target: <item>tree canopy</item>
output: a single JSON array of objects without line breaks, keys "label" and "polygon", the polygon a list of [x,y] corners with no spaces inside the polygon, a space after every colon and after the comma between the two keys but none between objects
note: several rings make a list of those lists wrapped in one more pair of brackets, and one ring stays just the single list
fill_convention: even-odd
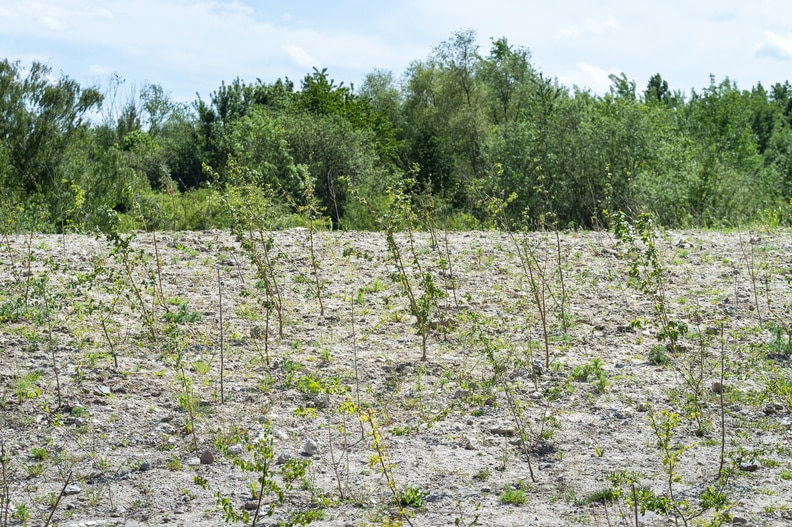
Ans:
[{"label": "tree canopy", "polygon": [[609,211],[650,212],[667,226],[731,226],[759,221],[792,222],[792,88],[787,81],[741,89],[729,79],[710,79],[709,86],[686,93],[676,90],[659,73],[640,83],[623,74],[611,76],[611,90],[601,95],[576,87],[567,87],[535,68],[529,49],[495,37],[485,51],[479,48],[476,31],[463,29],[437,45],[427,57],[413,61],[403,74],[374,69],[358,89],[334,79],[326,69],[313,68],[298,84],[288,79],[223,82],[206,100],[198,98],[189,106],[172,102],[164,86],[147,85],[119,96],[125,82],[115,76],[107,88],[85,87],[37,62],[27,67],[7,59],[0,63],[0,209],[6,229],[91,230],[99,228],[109,209],[125,217],[129,228],[199,228],[228,226],[218,204],[228,187],[238,184],[239,173],[251,174],[285,205],[300,206],[306,184],[312,185],[322,210],[334,228],[368,228],[375,224],[370,215],[387,210],[388,188],[410,180],[410,192],[432,197],[434,212],[450,225],[488,225],[488,202],[500,198],[511,221],[539,229],[548,225],[592,229],[607,224]]}]

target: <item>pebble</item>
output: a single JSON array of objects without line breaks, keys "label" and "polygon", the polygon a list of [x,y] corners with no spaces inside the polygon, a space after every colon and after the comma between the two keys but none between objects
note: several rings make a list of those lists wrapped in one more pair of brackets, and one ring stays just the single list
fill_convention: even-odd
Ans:
[{"label": "pebble", "polygon": [[773,415],[784,411],[784,406],[779,403],[770,403],[765,406],[763,410],[765,415]]},{"label": "pebble", "polygon": [[276,429],[272,429],[271,434],[274,438],[281,440],[285,440],[289,438],[287,433],[280,429],[274,428]]},{"label": "pebble", "polygon": [[206,449],[201,453],[200,460],[200,464],[205,464],[203,465],[212,464],[214,461],[214,456],[210,450]]},{"label": "pebble", "polygon": [[237,444],[229,446],[228,448],[228,452],[233,455],[238,455],[242,453],[242,446],[238,444]]},{"label": "pebble", "polygon": [[65,487],[63,491],[63,494],[67,496],[79,494],[82,490],[81,487],[75,484],[70,484]]},{"label": "pebble", "polygon": [[490,433],[494,435],[502,436],[506,437],[510,437],[515,435],[515,431],[513,427],[503,426],[498,426],[490,429]]},{"label": "pebble", "polygon": [[540,376],[544,374],[545,370],[544,364],[541,361],[535,360],[532,362],[532,366],[533,372],[535,375]]},{"label": "pebble", "polygon": [[201,462],[200,458],[196,457],[190,457],[184,463],[188,466],[197,466],[201,464]]},{"label": "pebble", "polygon": [[740,469],[741,471],[750,472],[754,472],[759,470],[759,464],[755,462],[748,462],[744,463],[740,463]]},{"label": "pebble", "polygon": [[102,385],[98,385],[93,388],[93,393],[97,395],[106,396],[111,394],[111,390],[108,386]]},{"label": "pebble", "polygon": [[470,391],[462,389],[457,389],[454,394],[453,397],[454,399],[461,400],[467,399],[470,395]]},{"label": "pebble", "polygon": [[176,430],[174,426],[168,423],[161,423],[158,427],[162,432],[170,435],[175,434]]},{"label": "pebble", "polygon": [[147,471],[152,469],[153,468],[153,464],[151,461],[147,460],[141,463],[138,468],[139,471]]},{"label": "pebble", "polygon": [[317,443],[313,440],[309,438],[304,442],[301,453],[308,456],[314,456],[318,451],[318,447]]},{"label": "pebble", "polygon": [[283,464],[287,462],[292,459],[292,456],[289,450],[284,450],[284,451],[280,453],[276,459],[276,463],[279,464]]}]

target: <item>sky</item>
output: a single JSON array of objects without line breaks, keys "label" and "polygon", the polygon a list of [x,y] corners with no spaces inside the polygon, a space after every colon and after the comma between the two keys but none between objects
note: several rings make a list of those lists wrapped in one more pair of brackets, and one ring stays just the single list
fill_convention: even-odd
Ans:
[{"label": "sky", "polygon": [[761,83],[766,87],[792,78],[792,0],[667,0],[663,2],[638,2],[634,0],[365,0],[194,0],[0,0],[0,59],[19,60],[23,68],[36,61],[48,64],[56,75],[65,75],[85,85],[107,86],[114,74],[132,89],[157,83],[176,101],[207,100],[223,81],[270,82],[287,77],[297,83],[314,68],[326,68],[332,79],[359,87],[368,72],[389,69],[400,80],[411,62],[428,59],[434,48],[460,30],[475,29],[483,56],[489,52],[492,39],[506,37],[511,44],[529,49],[532,64],[545,75],[570,88],[574,86],[601,94],[609,89],[608,75],[625,73],[642,91],[653,74],[660,73],[674,91],[700,91],[708,86],[712,74],[718,83],[728,77],[744,90]]}]

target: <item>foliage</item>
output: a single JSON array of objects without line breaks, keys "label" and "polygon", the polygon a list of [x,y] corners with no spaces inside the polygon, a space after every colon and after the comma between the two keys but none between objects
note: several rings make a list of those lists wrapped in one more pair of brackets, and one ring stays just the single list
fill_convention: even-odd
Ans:
[{"label": "foliage", "polygon": [[621,257],[627,260],[630,283],[651,300],[660,328],[656,339],[667,342],[669,351],[674,352],[679,351],[680,341],[687,333],[687,325],[681,321],[673,320],[669,308],[667,294],[667,272],[657,244],[657,230],[653,217],[649,214],[642,214],[633,222],[628,221],[624,213],[619,211],[610,215],[615,236],[624,246]]},{"label": "foliage", "polygon": [[[296,483],[304,482],[310,464],[310,460],[291,459],[280,465],[276,464],[272,435],[270,429],[265,429],[264,434],[252,440],[244,434],[238,439],[244,443],[246,449],[251,455],[250,459],[237,455],[231,455],[232,464],[244,472],[256,476],[252,494],[256,505],[252,515],[245,509],[237,510],[230,499],[219,492],[215,494],[218,508],[222,510],[225,523],[239,523],[257,525],[260,518],[265,516],[271,518],[279,511],[278,517],[283,518],[273,525],[285,527],[300,525],[307,525],[321,518],[321,511],[313,510],[295,512],[287,515],[278,510],[284,506],[289,495],[294,489]],[[203,486],[208,486],[208,482],[204,480],[197,482]]]},{"label": "foliage", "polygon": [[279,200],[300,202],[302,183],[298,168],[304,165],[314,178],[315,197],[334,228],[369,229],[378,227],[350,190],[367,197],[368,206],[383,213],[387,207],[386,188],[413,177],[437,199],[442,216],[462,219],[465,227],[487,218],[479,204],[488,196],[516,196],[505,212],[511,222],[537,229],[551,212],[557,227],[597,228],[610,222],[603,211],[621,210],[632,216],[649,211],[662,226],[733,226],[761,222],[776,225],[792,223],[792,89],[787,82],[741,90],[727,78],[686,94],[675,89],[657,72],[642,91],[625,74],[611,75],[611,89],[600,96],[580,87],[565,87],[533,65],[530,50],[499,37],[482,53],[475,30],[465,28],[437,45],[425,59],[413,61],[401,77],[383,69],[368,74],[360,90],[334,79],[326,69],[313,68],[297,85],[288,79],[224,82],[205,100],[175,103],[161,85],[144,85],[139,91],[114,74],[103,87],[83,86],[66,77],[54,78],[50,67],[36,62],[26,68],[5,58],[0,66],[0,215],[23,214],[14,230],[81,231],[101,229],[108,208],[126,216],[121,228],[200,229],[229,227],[231,221],[217,205],[235,164],[260,173],[262,182],[283,193]]}]

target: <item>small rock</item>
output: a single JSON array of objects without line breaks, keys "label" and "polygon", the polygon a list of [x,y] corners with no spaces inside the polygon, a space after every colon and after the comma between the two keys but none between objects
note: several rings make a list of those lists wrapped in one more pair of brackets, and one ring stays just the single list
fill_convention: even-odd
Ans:
[{"label": "small rock", "polygon": [[106,396],[111,394],[111,390],[108,386],[102,385],[98,385],[93,388],[93,392],[95,395]]},{"label": "small rock", "polygon": [[502,436],[507,437],[511,437],[515,435],[515,431],[514,428],[505,426],[499,426],[490,429],[490,433],[494,435]]},{"label": "small rock", "polygon": [[214,461],[214,456],[210,450],[206,449],[201,453],[200,460],[200,464],[205,464],[203,465],[212,464]]},{"label": "small rock", "polygon": [[784,406],[780,404],[776,403],[770,403],[765,406],[763,410],[766,415],[773,415],[777,413],[783,412]]},{"label": "small rock", "polygon": [[246,501],[244,505],[244,509],[250,511],[255,510],[258,506],[258,501],[254,500],[248,500],[250,501]]},{"label": "small rock", "polygon": [[301,453],[304,455],[311,456],[315,455],[318,451],[318,446],[316,442],[309,438],[304,442]]},{"label": "small rock", "polygon": [[81,487],[75,484],[70,484],[65,487],[63,491],[63,494],[67,496],[79,494],[82,490]]},{"label": "small rock", "polygon": [[277,465],[278,464],[283,464],[287,462],[292,459],[292,456],[289,450],[285,450],[279,454],[276,460]]},{"label": "small rock", "polygon": [[747,525],[748,523],[747,519],[740,517],[732,517],[732,525],[734,526],[743,525]]},{"label": "small rock", "polygon": [[741,463],[740,466],[740,470],[742,471],[749,472],[753,472],[758,471],[760,467],[758,463],[754,462],[748,462],[746,463]]},{"label": "small rock", "polygon": [[153,468],[153,464],[150,460],[145,460],[138,466],[138,470],[141,471],[147,471],[152,469]]},{"label": "small rock", "polygon": [[440,501],[446,497],[448,496],[448,494],[441,492],[430,492],[428,496],[426,496],[425,501],[428,502],[436,502]]},{"label": "small rock", "polygon": [[271,434],[275,439],[284,440],[288,439],[288,434],[282,430],[278,429],[272,429]]},{"label": "small rock", "polygon": [[475,443],[472,438],[468,437],[464,439],[463,443],[463,447],[467,450],[477,450]]},{"label": "small rock", "polygon": [[230,454],[237,455],[241,454],[243,449],[241,445],[237,444],[228,447],[228,451]]},{"label": "small rock", "polygon": [[467,399],[470,395],[470,391],[462,389],[457,389],[453,396],[454,399],[461,400]]},{"label": "small rock", "polygon": [[160,431],[164,432],[163,433],[171,435],[176,433],[176,430],[174,426],[168,423],[161,423],[158,427]]},{"label": "small rock", "polygon": [[532,363],[532,368],[533,372],[535,375],[540,376],[544,374],[545,370],[544,364],[540,361],[535,359]]},{"label": "small rock", "polygon": [[197,466],[201,464],[201,462],[200,458],[196,457],[190,457],[184,463],[188,466]]}]

